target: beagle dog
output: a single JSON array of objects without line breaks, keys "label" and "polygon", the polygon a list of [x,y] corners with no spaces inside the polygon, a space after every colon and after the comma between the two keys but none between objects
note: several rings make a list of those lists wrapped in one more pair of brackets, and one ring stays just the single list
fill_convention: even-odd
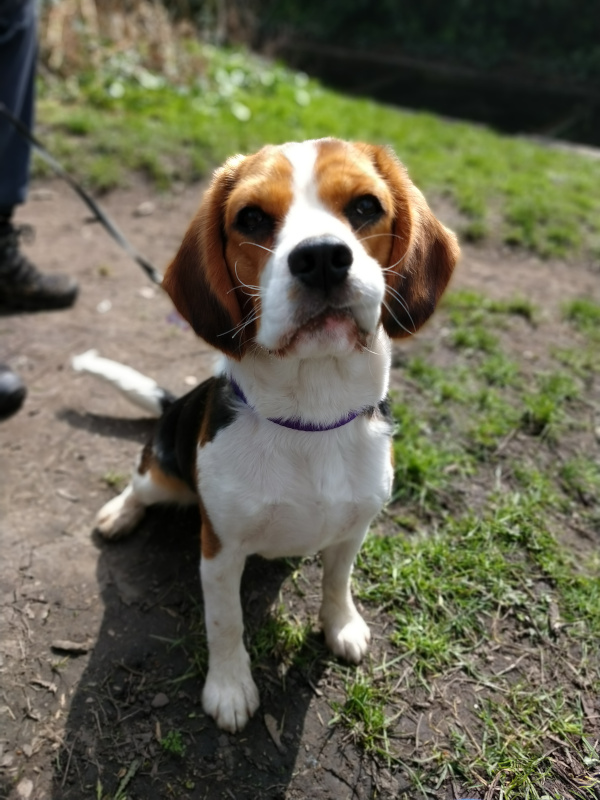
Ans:
[{"label": "beagle dog", "polygon": [[260,704],[244,643],[240,582],[246,559],[251,553],[270,558],[321,553],[323,571],[320,619],[327,644],[336,656],[357,664],[367,651],[371,633],[352,601],[350,579],[353,562],[371,522],[390,497],[393,475],[391,456],[392,425],[387,398],[391,353],[390,338],[404,338],[416,332],[431,315],[450,278],[459,253],[456,237],[437,220],[395,156],[388,148],[327,139],[265,147],[253,155],[231,157],[216,173],[164,278],[163,287],[197,335],[222,352],[219,373],[176,401],[147,377],[90,353],[75,359],[75,367],[100,374],[161,417],[154,438],[143,451],[129,486],[98,513],[97,530],[110,540],[132,531],[148,506],[158,503],[199,503],[201,518],[201,575],[209,656],[202,706],[221,728],[233,732],[241,730]]}]

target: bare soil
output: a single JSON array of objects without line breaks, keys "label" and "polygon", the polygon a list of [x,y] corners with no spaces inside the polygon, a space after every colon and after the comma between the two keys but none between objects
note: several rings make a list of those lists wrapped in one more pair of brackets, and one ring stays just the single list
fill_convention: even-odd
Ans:
[{"label": "bare soil", "polygon": [[[322,644],[316,623],[319,588],[317,563],[302,567],[302,592],[290,589],[294,563],[251,560],[242,585],[249,630],[257,627],[269,609],[282,600],[297,616],[314,620],[314,658],[305,666],[284,671],[274,658],[254,667],[263,704],[242,735],[225,735],[201,712],[201,683],[188,642],[202,640],[191,627],[202,601],[198,577],[198,519],[195,511],[155,510],[130,539],[108,546],[92,536],[94,515],[122,483],[153,424],[107,387],[70,369],[70,357],[91,348],[138,368],[178,395],[211,373],[214,353],[173,318],[171,304],[104,232],[68,188],[57,182],[37,183],[19,221],[33,224],[38,236],[27,252],[42,270],[68,272],[79,280],[82,292],[74,308],[63,312],[0,316],[0,359],[20,371],[30,390],[24,408],[0,428],[0,798],[42,800],[97,798],[287,798],[409,798],[407,776],[364,755],[342,728],[330,726],[333,702],[341,697],[339,677]],[[466,248],[454,286],[468,286],[495,297],[525,296],[552,315],[569,296],[598,296],[598,276],[584,265],[541,263],[529,256]],[[172,256],[197,205],[202,187],[195,186],[159,196],[140,183],[105,197],[102,203],[138,248],[162,269]],[[532,368],[547,350],[548,327],[541,331],[525,325],[515,329],[514,348],[531,353]],[[385,644],[382,617],[373,609],[364,609],[375,635],[374,658],[381,657]],[[435,321],[419,338],[435,345],[445,333]],[[159,743],[173,731],[175,745],[169,749]],[[153,213],[139,215],[142,202],[152,202]],[[186,752],[177,754],[177,733]],[[448,788],[439,797],[456,797]]]}]

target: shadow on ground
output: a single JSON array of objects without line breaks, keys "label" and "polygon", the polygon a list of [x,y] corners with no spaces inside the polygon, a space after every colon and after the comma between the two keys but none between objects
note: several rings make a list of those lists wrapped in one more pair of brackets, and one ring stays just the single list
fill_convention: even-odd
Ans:
[{"label": "shadow on ground", "polygon": [[[153,509],[138,532],[128,540],[111,544],[96,542],[100,550],[97,575],[105,610],[100,631],[87,668],[73,695],[64,744],[57,760],[53,797],[57,800],[86,797],[118,797],[128,784],[138,798],[163,798],[172,796],[253,798],[282,796],[297,762],[307,709],[325,666],[325,653],[319,642],[311,642],[311,649],[323,653],[301,670],[291,668],[284,677],[275,662],[254,664],[254,674],[261,693],[261,708],[242,734],[233,737],[223,733],[202,713],[201,694],[206,660],[201,615],[201,594],[198,576],[198,543],[199,519],[195,510]],[[255,557],[248,562],[242,587],[246,624],[251,636],[265,618],[292,567],[288,562],[268,562]],[[284,731],[279,743],[277,730],[283,723]]]}]

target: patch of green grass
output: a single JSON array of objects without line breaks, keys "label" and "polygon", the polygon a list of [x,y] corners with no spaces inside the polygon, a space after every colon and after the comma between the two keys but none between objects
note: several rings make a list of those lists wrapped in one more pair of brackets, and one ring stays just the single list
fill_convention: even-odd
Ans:
[{"label": "patch of green grass", "polygon": [[486,385],[480,389],[474,400],[474,413],[466,431],[471,448],[481,457],[485,457],[488,451],[496,449],[506,437],[510,435],[519,425],[519,413],[515,407],[505,399],[498,389]]},{"label": "patch of green grass", "polygon": [[[428,674],[461,659],[485,636],[486,625],[485,618],[508,608],[527,617],[528,599],[522,585],[531,583],[526,576],[530,566],[528,554],[553,545],[552,541],[535,527],[532,510],[536,500],[515,495],[484,520],[468,517],[455,521],[449,519],[439,534],[416,540],[371,537],[366,544],[359,561],[363,579],[360,584],[360,597],[397,612],[392,640],[403,652],[413,656],[415,671]],[[523,550],[526,556],[518,562],[512,555]]]},{"label": "patch of green grass", "polygon": [[446,369],[434,366],[426,359],[420,356],[416,356],[408,361],[405,373],[427,391],[436,405],[442,405],[449,401],[461,403],[469,399],[470,395],[468,384],[469,372],[465,369],[455,369],[450,372]]},{"label": "patch of green grass", "polygon": [[122,491],[129,480],[129,474],[114,471],[110,470],[103,475],[102,479],[107,486],[118,491]]},{"label": "patch of green grass", "polygon": [[530,324],[535,324],[536,316],[536,306],[528,300],[518,296],[508,300],[493,300],[471,290],[463,290],[450,293],[443,304],[448,311],[450,321],[453,327],[450,340],[456,348],[497,355],[499,348],[499,338],[493,330],[504,326],[506,318],[512,316],[524,317]]},{"label": "patch of green grass", "polygon": [[450,483],[450,474],[458,472],[466,475],[470,468],[469,458],[450,442],[443,445],[432,440],[431,432],[421,418],[406,404],[394,403],[393,412],[397,427],[393,448],[394,474],[394,486],[392,502],[416,503],[421,509],[438,508],[445,492]]},{"label": "patch of green grass", "polygon": [[[466,312],[470,314],[470,319],[482,320],[485,314],[495,314],[514,315],[523,317],[532,323],[535,321],[537,310],[535,305],[529,300],[520,296],[516,296],[507,300],[499,300],[493,299],[472,290],[456,290],[448,294],[443,302],[443,306],[453,312]],[[458,322],[462,321],[460,316],[453,317]],[[478,314],[475,318],[472,314]]]},{"label": "patch of green grass", "polygon": [[385,707],[390,698],[389,688],[382,688],[375,683],[373,675],[367,675],[358,668],[345,683],[346,699],[344,703],[335,702],[331,704],[335,713],[330,723],[332,725],[341,724],[348,728],[352,736],[366,752],[375,754],[382,758],[389,764],[393,759],[388,736],[388,730],[393,720],[387,716]]},{"label": "patch of green grass", "polygon": [[160,739],[160,744],[164,751],[172,755],[182,758],[185,754],[186,748],[182,733],[174,728],[168,732],[165,736]]},{"label": "patch of green grass", "polygon": [[507,358],[502,352],[498,351],[487,356],[479,365],[476,369],[477,376],[483,378],[488,385],[503,388],[517,385],[519,381],[519,375],[520,369],[517,363]]},{"label": "patch of green grass", "polygon": [[579,389],[573,378],[565,372],[556,372],[537,376],[537,387],[532,391],[524,393],[523,400],[525,408],[521,421],[523,429],[528,433],[535,436],[555,436],[557,427],[565,417],[565,406],[579,396]]},{"label": "patch of green grass", "polygon": [[600,372],[600,349],[593,341],[589,346],[585,347],[567,348],[560,348],[553,351],[553,354],[557,361],[570,370],[576,377],[587,379]]},{"label": "patch of green grass", "polygon": [[600,505],[600,463],[599,459],[593,460],[584,456],[576,456],[565,461],[560,467],[559,474],[561,482],[568,494],[586,506],[590,506],[596,504]]},{"label": "patch of green grass", "polygon": [[488,328],[480,324],[471,324],[466,326],[456,327],[453,331],[451,337],[451,341],[456,348],[487,353],[492,353],[498,350],[498,337],[489,331]]},{"label": "patch of green grass", "polygon": [[588,299],[582,298],[569,301],[563,305],[563,316],[570,322],[581,332],[592,335],[596,339],[600,339],[600,305]]},{"label": "patch of green grass", "polygon": [[[400,656],[404,675],[408,674],[407,703],[418,690],[440,680],[447,670],[455,677],[457,667],[475,689],[477,699],[471,711],[464,707],[428,763],[412,762],[425,783],[438,786],[450,776],[482,793],[494,782],[507,800],[540,799],[547,793],[547,778],[554,775],[552,759],[547,758],[555,741],[574,742],[571,752],[581,765],[591,756],[578,744],[586,732],[579,697],[553,681],[546,685],[535,669],[517,670],[518,662],[491,675],[481,673],[482,657],[490,652],[490,636],[498,647],[509,633],[518,653],[545,651],[545,657],[571,666],[591,691],[600,686],[598,634],[600,623],[599,564],[578,565],[584,569],[574,569],[574,557],[558,544],[547,526],[546,512],[551,498],[546,486],[532,481],[526,492],[498,495],[493,505],[482,517],[449,518],[427,537],[369,537],[360,556],[357,573],[358,592],[363,601],[385,610],[395,621],[390,637]],[[374,698],[365,693],[374,708],[376,726],[392,744],[387,757],[400,758],[394,725],[384,695]],[[355,725],[361,722],[360,714],[354,710]]]},{"label": "patch of green grass", "polygon": [[258,630],[253,631],[250,643],[253,661],[261,661],[268,657],[275,657],[278,661],[286,663],[298,663],[302,653],[307,647],[312,630],[312,625],[310,621],[299,621],[286,614],[284,607],[279,605],[266,619]]},{"label": "patch of green grass", "polygon": [[332,136],[392,145],[418,185],[429,193],[448,196],[465,217],[464,231],[472,239],[480,239],[499,226],[490,224],[491,208],[501,219],[502,238],[507,242],[528,248],[544,256],[562,256],[580,251],[591,251],[600,231],[600,163],[573,153],[557,152],[532,143],[500,135],[479,126],[451,122],[423,113],[410,113],[330,91],[305,76],[246,53],[185,44],[195,69],[183,72],[193,77],[177,80],[139,69],[134,51],[107,60],[92,71],[84,71],[64,82],[45,77],[40,97],[39,116],[46,140],[60,148],[54,152],[83,179],[104,189],[118,178],[103,159],[107,157],[119,164],[122,181],[128,170],[141,170],[162,186],[175,179],[192,180],[231,153],[253,151],[264,143]]},{"label": "patch of green grass", "polygon": [[539,798],[544,792],[546,779],[551,776],[553,769],[552,760],[539,748],[540,738],[550,736],[559,741],[580,740],[583,734],[582,712],[578,696],[568,696],[562,687],[547,689],[521,681],[507,689],[499,699],[486,699],[478,715],[482,725],[482,745],[480,754],[469,765],[490,783],[501,773],[504,777],[504,790],[508,796]]}]

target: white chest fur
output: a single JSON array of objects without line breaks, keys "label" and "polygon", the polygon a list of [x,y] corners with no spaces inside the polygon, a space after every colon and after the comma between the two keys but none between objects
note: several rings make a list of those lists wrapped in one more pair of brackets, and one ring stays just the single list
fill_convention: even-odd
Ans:
[{"label": "white chest fur", "polygon": [[314,424],[328,425],[362,409],[374,409],[387,394],[390,360],[389,340],[380,327],[364,347],[336,356],[317,358],[279,358],[257,351],[240,362],[228,361],[221,367],[243,387],[249,406],[239,401],[238,418],[198,452],[199,493],[220,542],[241,548],[244,555],[256,553],[269,557],[309,555],[346,539],[362,540],[370,521],[388,499],[391,489],[390,426],[377,411],[362,414],[343,426],[327,431],[302,431],[285,428],[266,418],[298,418]]},{"label": "white chest fur", "polygon": [[235,544],[246,555],[257,553],[267,557],[296,556],[311,554],[363,531],[388,498],[391,488],[390,425],[376,415],[359,417],[341,428],[324,432],[305,432],[286,429],[260,417],[246,406],[232,425],[219,432],[213,441],[200,451],[198,460],[199,488],[203,503],[222,544]]}]

